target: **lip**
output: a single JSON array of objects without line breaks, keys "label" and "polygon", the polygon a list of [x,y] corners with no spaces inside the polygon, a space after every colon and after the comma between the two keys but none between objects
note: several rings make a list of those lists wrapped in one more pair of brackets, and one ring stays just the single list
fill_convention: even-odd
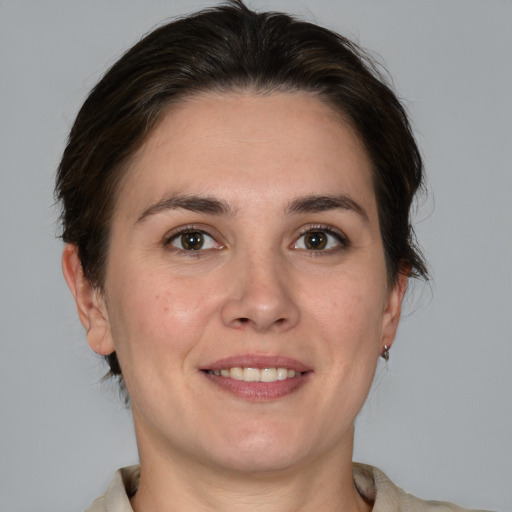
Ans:
[{"label": "lip", "polygon": [[[219,389],[243,400],[255,402],[266,402],[283,398],[299,390],[310,378],[314,370],[295,359],[284,356],[271,356],[245,354],[220,359],[199,369],[208,381]],[[291,378],[273,382],[247,382],[210,374],[207,370],[220,370],[233,367],[254,368],[262,369],[267,368],[287,368],[301,374]]]},{"label": "lip", "polygon": [[281,367],[293,370],[300,373],[311,372],[312,368],[307,366],[299,361],[290,357],[278,355],[275,356],[248,354],[238,355],[223,358],[204,366],[199,369],[203,371],[210,370],[221,370],[226,368],[241,367],[246,367],[262,369],[267,368],[276,368]]}]

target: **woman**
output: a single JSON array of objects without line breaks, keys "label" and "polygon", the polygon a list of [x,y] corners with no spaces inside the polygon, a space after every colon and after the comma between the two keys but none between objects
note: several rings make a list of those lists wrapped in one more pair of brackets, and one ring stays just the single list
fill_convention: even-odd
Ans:
[{"label": "woman", "polygon": [[377,469],[352,463],[354,421],[368,393],[379,357],[388,358],[400,317],[401,305],[409,277],[427,278],[426,267],[414,243],[408,209],[422,182],[422,162],[402,106],[360,50],[348,40],[317,26],[293,20],[284,14],[254,13],[238,1],[170,23],[152,32],[123,56],[93,90],[76,118],[58,173],[57,194],[63,205],[64,275],[73,294],[91,348],[108,359],[111,374],[119,378],[130,396],[141,466],[119,471],[105,496],[94,503],[90,511],[199,510],[375,510],[463,510],[451,504],[420,501],[397,488]]}]

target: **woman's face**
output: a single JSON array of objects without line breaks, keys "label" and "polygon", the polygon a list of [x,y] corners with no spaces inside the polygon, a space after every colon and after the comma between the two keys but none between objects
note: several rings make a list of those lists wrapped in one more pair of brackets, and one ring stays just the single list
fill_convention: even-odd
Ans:
[{"label": "woman's face", "polygon": [[120,189],[113,218],[104,290],[105,305],[97,298],[97,311],[89,326],[89,343],[99,353],[117,352],[130,395],[141,454],[165,454],[210,465],[247,471],[279,469],[352,451],[353,422],[370,388],[379,354],[395,335],[405,279],[389,287],[371,176],[371,165],[354,131],[322,101],[305,93],[261,95],[249,94],[198,95],[170,111],[135,156]]}]

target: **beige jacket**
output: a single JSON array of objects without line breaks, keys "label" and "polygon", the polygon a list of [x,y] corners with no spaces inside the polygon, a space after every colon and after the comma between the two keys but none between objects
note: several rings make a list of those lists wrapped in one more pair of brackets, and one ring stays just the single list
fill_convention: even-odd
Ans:
[{"label": "beige jacket", "polygon": [[[424,501],[406,493],[401,489],[393,484],[380,470],[371,466],[354,463],[354,480],[359,493],[367,499],[374,502],[373,512],[472,512],[468,510],[446,502],[432,501]],[[139,466],[132,466],[118,470],[105,495],[97,499],[86,512],[133,512],[128,498],[135,493],[137,488],[140,474]],[[472,511],[476,512],[486,512],[484,511]]]}]

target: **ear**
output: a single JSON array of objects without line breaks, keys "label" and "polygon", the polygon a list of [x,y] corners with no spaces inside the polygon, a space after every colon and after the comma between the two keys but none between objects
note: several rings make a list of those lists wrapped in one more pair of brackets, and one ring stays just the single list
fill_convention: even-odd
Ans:
[{"label": "ear", "polygon": [[64,276],[67,283],[75,300],[80,320],[86,331],[88,343],[92,350],[101,355],[107,355],[113,352],[115,349],[111,335],[107,309],[104,299],[99,288],[93,286],[84,274],[83,269],[78,254],[78,249],[75,245],[67,244],[63,250],[62,261],[62,267]]},{"label": "ear", "polygon": [[402,302],[407,288],[407,283],[408,279],[407,275],[400,273],[397,278],[396,282],[389,290],[387,301],[383,315],[382,335],[381,344],[391,347],[395,338],[400,318]]}]

